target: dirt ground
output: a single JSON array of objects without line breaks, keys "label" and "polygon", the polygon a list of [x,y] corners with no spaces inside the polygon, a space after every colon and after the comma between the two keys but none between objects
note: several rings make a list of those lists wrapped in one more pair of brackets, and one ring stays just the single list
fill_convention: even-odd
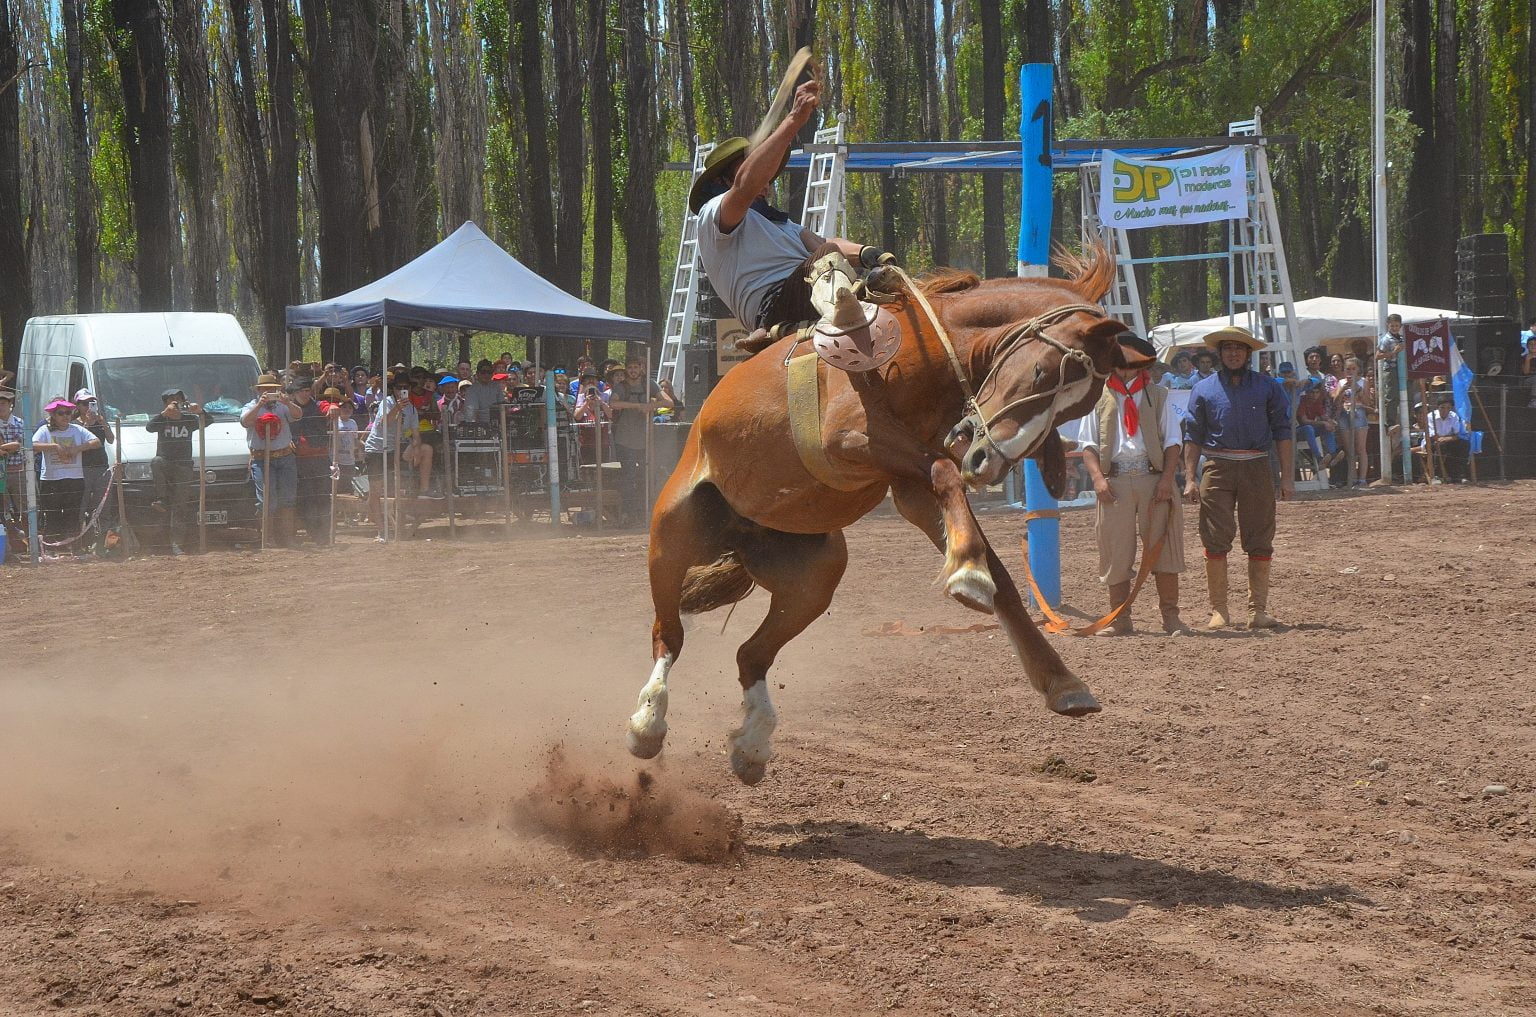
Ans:
[{"label": "dirt ground", "polygon": [[[622,752],[622,727],[649,668],[643,535],[415,543],[4,570],[0,716],[0,1015],[285,1013],[306,1015],[709,1014],[1201,1015],[1530,1014],[1536,995],[1536,690],[1527,635],[1536,594],[1531,515],[1536,483],[1341,496],[1282,505],[1272,611],[1295,626],[1270,633],[1054,641],[1105,702],[1102,715],[1076,722],[1046,713],[999,633],[937,592],[938,556],[899,519],[871,518],[848,532],[854,559],[832,611],[785,651],[773,676],[781,723],[768,780],[745,789],[729,773],[722,742],[738,716],[733,651],[766,609],[763,595],[697,621],[672,680],[671,740],[659,761],[641,765]],[[1064,519],[1068,602],[1099,613],[1089,511]],[[1018,561],[1019,516],[988,512],[982,521],[1009,563]],[[1186,586],[1186,616],[1203,620],[1203,580]],[[1152,628],[1150,599],[1136,608],[1139,629]]]}]

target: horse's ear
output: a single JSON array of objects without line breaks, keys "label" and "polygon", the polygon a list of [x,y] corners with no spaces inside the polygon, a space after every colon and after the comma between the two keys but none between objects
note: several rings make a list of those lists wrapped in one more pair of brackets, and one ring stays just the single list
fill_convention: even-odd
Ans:
[{"label": "horse's ear", "polygon": [[1115,342],[1113,346],[1112,357],[1112,368],[1128,368],[1129,366],[1124,356],[1124,349],[1119,342]]},{"label": "horse's ear", "polygon": [[[1087,327],[1084,332],[1082,337],[1085,343],[1091,340],[1114,339],[1127,330],[1127,326],[1116,318],[1102,318]],[[1117,363],[1121,363],[1120,346],[1118,342],[1114,342],[1115,357]]]}]

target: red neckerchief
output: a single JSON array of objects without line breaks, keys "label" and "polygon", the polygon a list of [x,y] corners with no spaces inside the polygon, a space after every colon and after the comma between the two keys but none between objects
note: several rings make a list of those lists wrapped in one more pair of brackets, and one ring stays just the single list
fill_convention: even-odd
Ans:
[{"label": "red neckerchief", "polygon": [[1134,437],[1137,433],[1139,425],[1139,412],[1133,397],[1145,387],[1148,377],[1146,371],[1140,371],[1128,388],[1117,373],[1113,373],[1107,383],[1111,390],[1125,396],[1124,405],[1124,424],[1127,437]]}]

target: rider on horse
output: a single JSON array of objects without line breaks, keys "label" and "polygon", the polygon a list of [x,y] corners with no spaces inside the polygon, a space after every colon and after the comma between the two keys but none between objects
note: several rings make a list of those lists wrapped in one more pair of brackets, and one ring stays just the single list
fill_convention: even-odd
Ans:
[{"label": "rider on horse", "polygon": [[768,331],[775,326],[797,327],[823,318],[829,311],[813,304],[810,279],[832,268],[852,276],[851,260],[867,270],[894,261],[892,255],[842,239],[825,240],[769,203],[768,190],[786,164],[797,133],[812,117],[819,104],[820,83],[812,79],[797,87],[790,112],[755,149],[742,137],[729,138],[713,148],[689,194],[689,208],[698,215],[697,235],[701,262],[717,293],[743,324],[757,330],[737,344],[745,351],[755,353],[780,337]]}]

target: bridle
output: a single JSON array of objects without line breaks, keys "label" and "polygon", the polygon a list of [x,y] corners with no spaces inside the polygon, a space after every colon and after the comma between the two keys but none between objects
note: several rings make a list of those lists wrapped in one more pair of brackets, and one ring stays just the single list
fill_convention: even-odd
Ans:
[{"label": "bridle", "polygon": [[[965,397],[966,412],[960,423],[971,421],[975,437],[985,446],[989,446],[1010,467],[1018,461],[1009,457],[991,436],[990,428],[1003,415],[1019,407],[1047,397],[1053,399],[1069,385],[1066,374],[1068,362],[1080,364],[1089,380],[1107,379],[1108,372],[1098,370],[1091,357],[1086,351],[1069,347],[1049,334],[1046,329],[1078,313],[1088,313],[1103,317],[1102,307],[1084,303],[1060,305],[1011,327],[996,343],[990,367],[979,385],[973,390],[963,365],[939,318],[916,282],[897,266],[897,271],[933,326],[945,350],[952,369]],[[1035,340],[1061,352],[1056,383],[1049,389],[1015,399],[989,415],[982,411],[976,392],[985,391],[1006,359]]]}]

